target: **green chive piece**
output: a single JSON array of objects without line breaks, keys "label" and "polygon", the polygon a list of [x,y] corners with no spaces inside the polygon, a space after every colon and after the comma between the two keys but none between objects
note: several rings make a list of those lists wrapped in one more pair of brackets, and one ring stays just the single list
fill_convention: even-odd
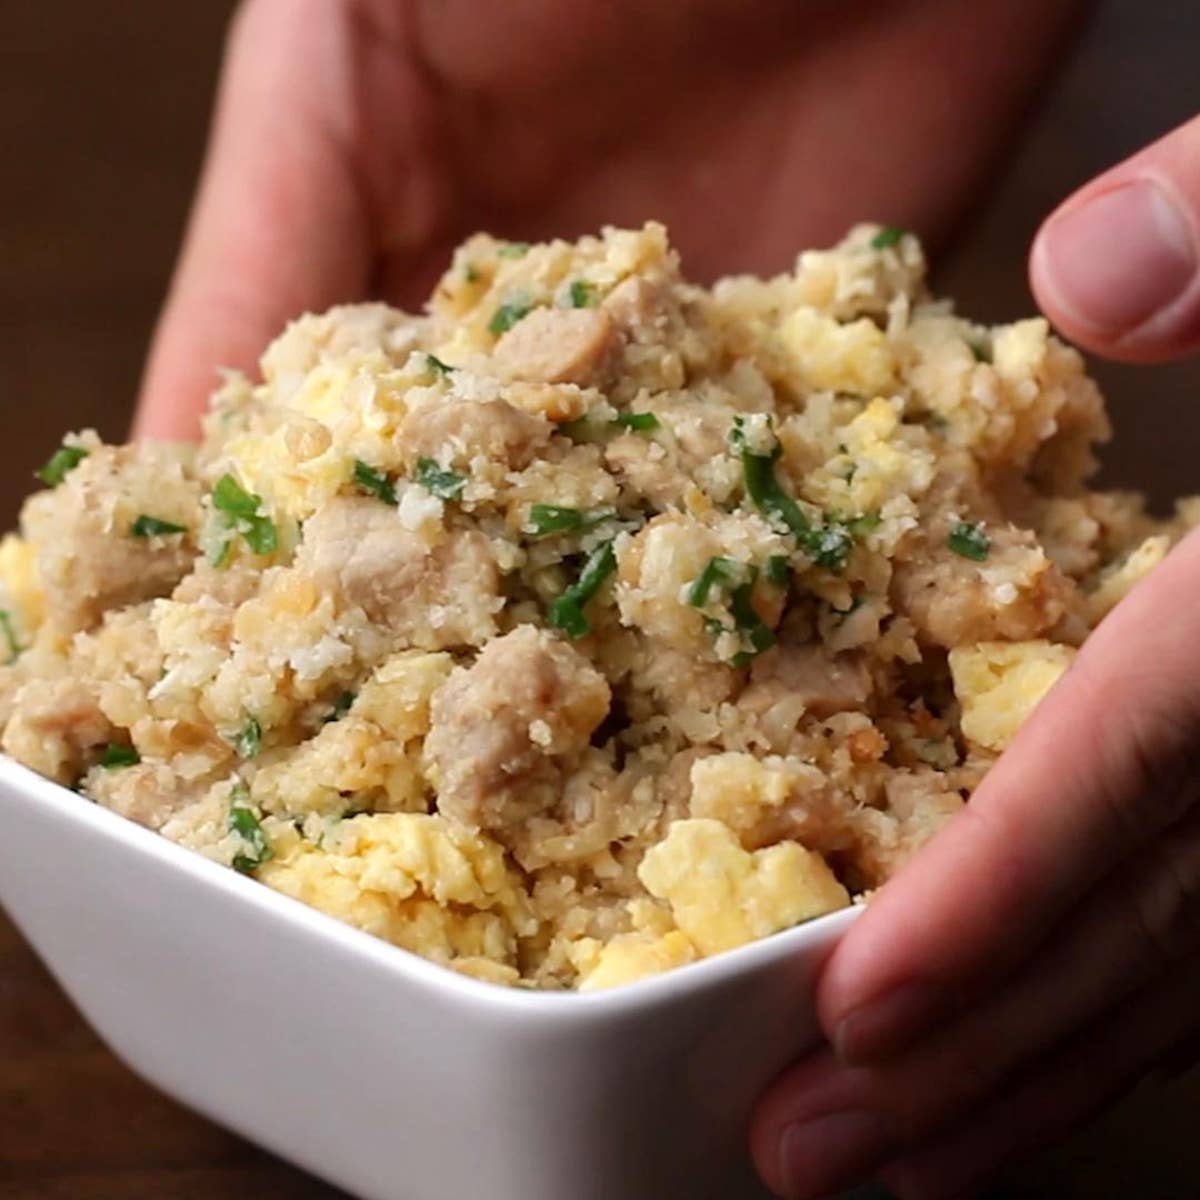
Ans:
[{"label": "green chive piece", "polygon": [[46,463],[35,473],[35,477],[49,487],[54,487],[61,483],[67,474],[88,456],[89,452],[81,447],[64,444],[57,449]]},{"label": "green chive piece", "polygon": [[533,305],[524,299],[514,299],[503,304],[496,310],[488,324],[488,329],[493,335],[500,336],[511,329],[532,311]]},{"label": "green chive piece", "polygon": [[783,555],[772,555],[767,558],[764,573],[767,580],[775,586],[783,587],[789,583],[791,573],[788,558]]},{"label": "green chive piece", "polygon": [[981,363],[992,363],[992,355],[991,348],[988,344],[981,342],[969,341],[968,345],[976,362]]},{"label": "green chive piece", "polygon": [[475,283],[479,281],[480,277],[480,273],[477,267],[473,264],[468,262],[464,268],[464,278],[467,283]]},{"label": "green chive piece", "polygon": [[161,536],[179,534],[187,532],[186,527],[181,525],[146,514],[142,514],[137,517],[130,527],[130,533],[133,537],[146,539]]},{"label": "green chive piece", "polygon": [[6,665],[13,663],[25,648],[20,642],[17,636],[14,623],[10,611],[0,608],[0,631],[8,648],[8,658],[4,661]]},{"label": "green chive piece", "polygon": [[530,248],[530,242],[515,241],[506,243],[497,250],[498,257],[506,259],[518,259],[524,257],[528,252]]},{"label": "green chive piece", "polygon": [[350,709],[355,699],[355,693],[347,690],[342,692],[335,701],[330,711],[322,720],[322,724],[327,724],[341,719]]},{"label": "green chive piece", "polygon": [[[213,509],[223,514],[230,529],[236,534],[240,534],[252,551],[258,555],[266,555],[274,552],[277,547],[278,539],[276,526],[272,520],[260,512],[261,497],[242,488],[231,474],[225,474],[217,481],[212,494]],[[226,542],[215,565],[219,565],[226,560],[228,546]]]},{"label": "green chive piece", "polygon": [[966,522],[959,522],[951,529],[947,541],[949,548],[955,553],[965,558],[975,561],[983,561],[987,559],[990,548],[990,540],[979,525]]},{"label": "green chive piece", "polygon": [[746,569],[745,565],[733,559],[725,557],[714,557],[709,559],[686,593],[686,601],[691,606],[699,608],[704,607],[708,602],[710,594],[714,586],[720,587],[738,582],[745,575]]},{"label": "green chive piece", "polygon": [[247,801],[248,795],[243,785],[234,789],[227,827],[241,838],[245,852],[233,855],[232,866],[241,873],[250,874],[274,855],[261,825],[259,815]]},{"label": "green chive piece", "polygon": [[577,309],[590,307],[595,304],[595,290],[593,285],[582,279],[576,279],[571,282],[568,289],[569,306]]},{"label": "green chive piece", "polygon": [[367,494],[372,495],[387,504],[393,506],[397,505],[397,499],[393,485],[383,473],[356,458],[351,476],[358,489]]},{"label": "green chive piece", "polygon": [[118,769],[138,764],[141,760],[140,755],[135,747],[119,743],[110,743],[105,748],[101,756],[99,765],[106,769]]},{"label": "green chive piece", "polygon": [[247,759],[252,759],[260,753],[262,744],[262,730],[259,721],[251,715],[246,721],[234,739],[233,745],[240,758]]},{"label": "green chive piece", "polygon": [[777,441],[769,455],[753,452],[746,444],[743,418],[736,416],[729,440],[732,446],[739,454],[743,468],[744,484],[747,494],[758,509],[777,525],[781,524],[789,530],[805,554],[817,564],[836,572],[844,568],[851,544],[851,537],[843,526],[814,527],[793,498],[784,491],[775,473],[775,463],[783,451]]},{"label": "green chive piece", "polygon": [[900,227],[892,225],[888,225],[881,228],[872,238],[870,244],[873,249],[881,250],[893,247],[905,236],[906,230]]},{"label": "green chive piece", "polygon": [[560,532],[588,529],[616,516],[616,510],[611,507],[603,507],[585,511],[576,508],[541,504],[533,504],[530,509],[529,518],[525,528],[528,533],[540,537]]},{"label": "green chive piece", "polygon": [[453,500],[458,498],[463,490],[467,481],[465,476],[448,469],[442,468],[435,460],[428,458],[419,458],[415,473],[416,481],[434,495],[446,500]]},{"label": "green chive piece", "polygon": [[762,620],[752,606],[753,580],[739,585],[732,593],[730,599],[730,609],[734,619],[736,628],[746,634],[755,654],[760,653],[775,643],[775,634]]},{"label": "green chive piece", "polygon": [[584,564],[577,582],[566,589],[553,603],[549,612],[550,623],[563,631],[572,639],[582,638],[592,631],[584,613],[584,607],[597,593],[605,581],[617,568],[612,542],[608,541],[595,549]]},{"label": "green chive piece", "polygon": [[613,424],[635,432],[652,432],[661,428],[661,423],[655,414],[648,412],[640,412],[636,413],[621,413],[612,419]]},{"label": "green chive piece", "polygon": [[427,368],[433,373],[445,377],[455,368],[446,363],[436,356],[430,353],[426,352],[425,356]]}]

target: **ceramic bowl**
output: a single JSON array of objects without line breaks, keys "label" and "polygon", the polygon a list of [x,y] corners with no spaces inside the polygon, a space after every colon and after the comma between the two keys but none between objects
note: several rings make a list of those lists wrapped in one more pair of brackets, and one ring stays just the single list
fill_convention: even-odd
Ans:
[{"label": "ceramic bowl", "polygon": [[615,990],[582,995],[518,991],[475,981],[386,944],[169,842],[0,757],[0,901],[95,1029],[132,1069],[181,1103],[364,1200],[747,1200],[763,1196],[746,1159],[746,1123],[753,1100],[767,1081],[818,1037],[813,1001],[814,978],[822,960],[859,910],[845,910],[726,954]]}]

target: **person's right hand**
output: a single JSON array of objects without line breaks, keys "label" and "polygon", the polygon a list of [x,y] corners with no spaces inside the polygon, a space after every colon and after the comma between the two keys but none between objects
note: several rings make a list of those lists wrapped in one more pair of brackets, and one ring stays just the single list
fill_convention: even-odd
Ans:
[{"label": "person's right hand", "polygon": [[[889,220],[936,238],[969,200],[1051,63],[1081,0],[670,0],[247,0],[231,31],[212,143],[185,245],[152,348],[136,426],[141,436],[191,436],[220,366],[248,369],[288,318],[371,295],[409,306],[423,300],[457,240],[479,228],[515,237],[575,236],[607,225],[665,220],[691,274],[703,281],[723,271],[773,271],[787,267],[800,247],[832,242],[856,219]],[[1019,44],[1017,54],[986,48]]]}]

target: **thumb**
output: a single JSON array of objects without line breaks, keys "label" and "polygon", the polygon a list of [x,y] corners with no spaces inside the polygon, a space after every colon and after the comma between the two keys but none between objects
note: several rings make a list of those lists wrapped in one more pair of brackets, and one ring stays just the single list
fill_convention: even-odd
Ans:
[{"label": "thumb", "polygon": [[152,344],[135,422],[137,436],[193,438],[219,366],[246,369],[289,317],[364,294],[370,267],[369,226],[350,159],[355,133],[350,84],[355,35],[344,17],[346,6],[318,0],[256,0],[243,6],[231,27],[212,139],[185,243]]},{"label": "thumb", "polygon": [[1179,356],[1200,347],[1200,118],[1196,118],[1082,188],[1046,220],[1035,240],[1030,259],[1030,282],[1040,307],[1067,337],[1097,354],[1130,362],[1150,362]]}]

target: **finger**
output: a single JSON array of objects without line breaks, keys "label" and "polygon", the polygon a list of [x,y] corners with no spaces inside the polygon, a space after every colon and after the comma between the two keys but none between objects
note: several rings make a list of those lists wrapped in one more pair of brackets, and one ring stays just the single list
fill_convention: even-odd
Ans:
[{"label": "finger", "polygon": [[903,1200],[946,1200],[969,1193],[1007,1163],[1020,1160],[1057,1141],[1113,1102],[1195,1035],[1200,1004],[1200,967],[1194,961],[1187,970],[1156,982],[1079,1036],[1070,1046],[1041,1066],[1030,1078],[961,1125],[951,1133],[892,1163],[882,1174],[889,1187]]},{"label": "finger", "polygon": [[356,119],[352,93],[355,35],[343,4],[316,0],[260,0],[243,7],[231,29],[211,144],[185,243],[155,336],[142,386],[135,429],[140,436],[192,437],[220,366],[247,368],[289,317],[364,294],[370,266],[368,223],[351,163]]},{"label": "finger", "polygon": [[1067,337],[1104,356],[1137,362],[1155,361],[1181,355],[1200,347],[1200,122],[1197,118],[1085,186],[1049,217],[1035,240],[1030,259],[1030,283],[1041,308]]},{"label": "finger", "polygon": [[[769,1092],[755,1118],[755,1144],[765,1169],[787,1178],[793,1193],[818,1195],[845,1183],[898,1146],[911,1145],[957,1120],[1035,1058],[1093,1020],[1151,979],[1168,980],[1200,954],[1200,816],[1199,812],[1171,830],[1118,879],[1109,882],[1051,937],[1036,957],[999,993],[970,1007],[966,1013],[905,1054],[874,1067],[847,1068],[831,1053],[814,1057],[782,1077]],[[844,1131],[832,1148],[827,1124],[832,1118]],[[858,1140],[849,1139],[850,1115]]]},{"label": "finger", "polygon": [[823,1025],[844,1058],[859,1062],[897,1051],[983,980],[993,980],[1030,955],[1050,927],[1101,877],[1183,815],[1196,799],[1200,733],[1200,692],[1195,682],[1200,661],[1200,607],[1179,600],[1200,590],[1200,534],[1189,537],[1106,619],[976,792],[967,808],[882,890],[834,952],[818,984],[818,1002]]}]

